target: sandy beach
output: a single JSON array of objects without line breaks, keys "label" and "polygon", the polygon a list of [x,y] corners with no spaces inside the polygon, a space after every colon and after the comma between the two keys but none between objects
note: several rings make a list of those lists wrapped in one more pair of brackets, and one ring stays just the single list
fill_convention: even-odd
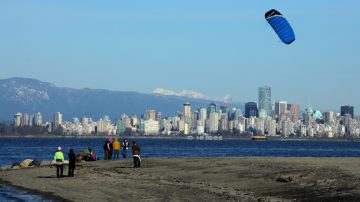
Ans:
[{"label": "sandy beach", "polygon": [[84,162],[77,165],[74,178],[67,177],[56,179],[55,167],[41,167],[4,171],[0,171],[0,180],[9,184],[49,196],[56,200],[79,201],[226,201],[343,201],[360,201],[360,158],[321,158],[237,157],[235,158],[155,158],[143,159],[141,168],[134,168],[131,159],[125,160],[88,162]]}]

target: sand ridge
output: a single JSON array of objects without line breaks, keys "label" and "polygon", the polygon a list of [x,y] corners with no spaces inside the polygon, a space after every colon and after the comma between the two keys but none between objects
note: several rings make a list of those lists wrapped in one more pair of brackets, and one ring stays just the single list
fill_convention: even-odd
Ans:
[{"label": "sand ridge", "polygon": [[41,192],[51,193],[55,196],[72,201],[295,201],[360,201],[360,158],[293,158],[271,157],[230,157],[228,158],[155,158],[143,159],[142,168],[133,168],[132,159],[111,161],[83,162],[77,166],[74,179],[68,177],[56,179],[55,167],[49,167],[33,168],[0,172],[0,179],[16,186]]}]

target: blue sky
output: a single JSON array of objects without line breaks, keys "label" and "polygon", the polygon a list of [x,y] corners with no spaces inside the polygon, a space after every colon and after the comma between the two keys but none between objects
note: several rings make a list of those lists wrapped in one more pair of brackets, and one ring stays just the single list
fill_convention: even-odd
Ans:
[{"label": "blue sky", "polygon": [[[349,104],[355,106],[355,111],[360,108],[359,80],[360,70],[360,23],[358,12],[360,1],[352,0],[337,1],[323,0],[312,1],[254,0],[249,1],[207,0],[192,1],[188,0],[118,1],[27,1],[9,0],[0,2],[0,78],[19,77],[29,77],[51,82],[58,86],[81,88],[85,87],[150,93],[156,88],[163,88],[178,92],[185,89],[200,92],[212,98],[224,96],[228,94],[236,101],[257,101],[257,87],[265,85],[272,86],[273,100],[281,99],[294,103],[300,103],[304,108],[309,102],[314,108],[338,110],[340,105]],[[280,10],[294,28],[297,40],[289,46],[282,44],[264,18],[264,12],[273,8]]]}]

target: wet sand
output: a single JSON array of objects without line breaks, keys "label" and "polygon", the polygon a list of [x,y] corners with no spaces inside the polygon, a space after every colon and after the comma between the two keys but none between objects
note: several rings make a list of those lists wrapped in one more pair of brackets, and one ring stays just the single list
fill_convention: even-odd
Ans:
[{"label": "wet sand", "polygon": [[360,201],[360,158],[319,158],[237,157],[235,158],[155,158],[143,159],[141,168],[134,168],[131,159],[126,160],[108,161],[86,162],[77,165],[74,178],[68,177],[56,179],[56,167],[42,167],[5,171],[0,172],[0,180],[37,193],[43,193],[48,197],[53,195],[53,199],[72,201],[226,201],[351,201]]}]

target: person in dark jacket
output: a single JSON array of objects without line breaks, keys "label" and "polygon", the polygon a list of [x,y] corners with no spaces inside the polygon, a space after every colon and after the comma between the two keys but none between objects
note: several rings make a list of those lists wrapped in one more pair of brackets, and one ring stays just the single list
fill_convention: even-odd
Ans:
[{"label": "person in dark jacket", "polygon": [[125,138],[122,143],[122,154],[123,158],[127,158],[127,151],[129,148],[129,144],[127,140]]},{"label": "person in dark jacket", "polygon": [[136,168],[140,167],[141,158],[140,157],[140,150],[141,150],[139,146],[137,145],[135,141],[134,140],[132,147],[132,151],[134,163],[134,168]]},{"label": "person in dark jacket", "polygon": [[76,156],[73,149],[70,149],[69,154],[68,152],[69,162],[68,173],[68,177],[74,177],[74,172],[75,168]]}]

